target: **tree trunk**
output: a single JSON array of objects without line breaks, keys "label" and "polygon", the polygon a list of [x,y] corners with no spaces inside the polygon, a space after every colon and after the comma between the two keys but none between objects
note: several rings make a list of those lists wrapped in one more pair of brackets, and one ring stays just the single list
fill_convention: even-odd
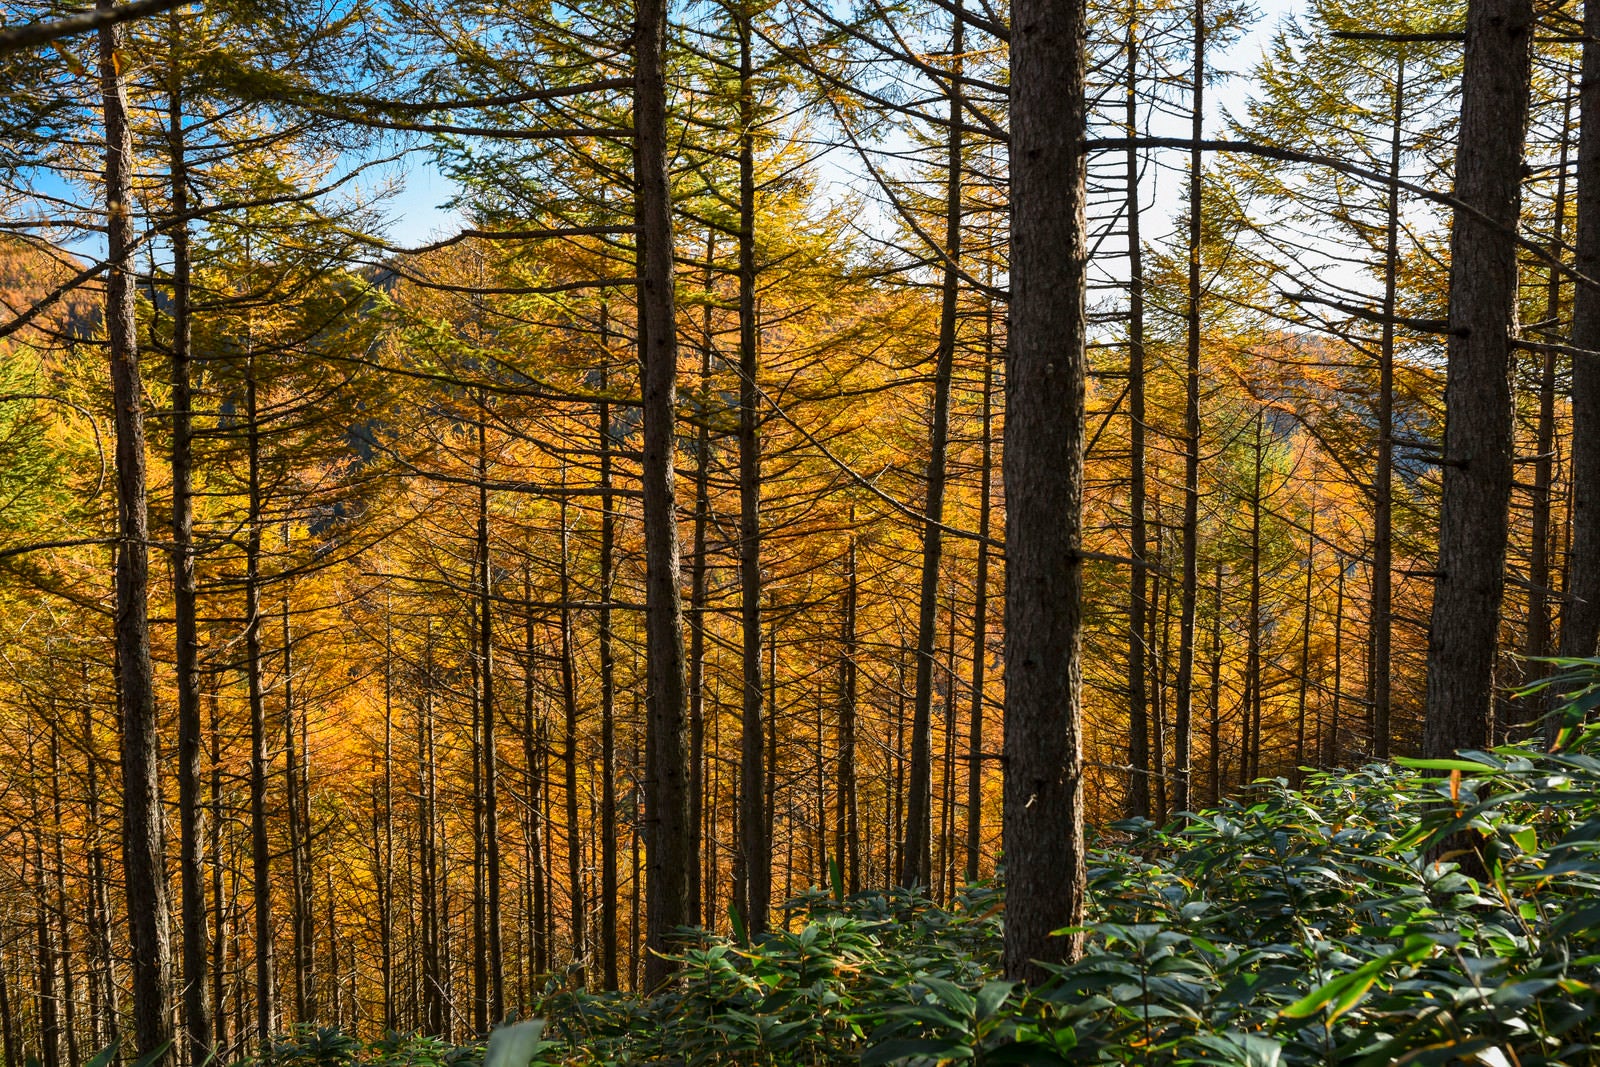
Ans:
[{"label": "tree trunk", "polygon": [[[107,257],[105,318],[111,369],[118,502],[115,624],[117,672],[122,716],[123,855],[128,916],[136,1051],[142,1056],[157,1053],[173,1036],[170,1008],[172,976],[169,910],[159,772],[160,748],[148,619],[148,548],[150,537],[147,508],[144,415],[136,317],[132,179],[134,169],[118,28],[112,24],[99,29],[99,72],[106,147],[103,176],[106,207]],[[97,0],[97,8],[110,11],[113,0]]]},{"label": "tree trunk", "polygon": [[772,844],[763,818],[766,776],[773,771],[763,760],[763,703],[760,552],[761,448],[757,386],[759,359],[755,299],[755,203],[753,130],[754,114],[750,3],[740,3],[737,15],[739,43],[739,232],[738,251],[739,377],[739,424],[738,435],[740,514],[739,518],[742,657],[742,695],[740,785],[741,846],[746,895],[741,907],[749,937],[760,937],[769,925]]},{"label": "tree trunk", "polygon": [[1515,233],[1519,212],[1524,133],[1528,114],[1530,51],[1533,16],[1531,0],[1470,0],[1468,14],[1454,196],[1471,210],[1457,210],[1453,219],[1444,455],[1437,578],[1429,636],[1424,755],[1435,758],[1490,745],[1494,737],[1494,682],[1510,494],[1513,475],[1511,369],[1518,279]]},{"label": "tree trunk", "polygon": [[[619,989],[617,920],[618,890],[616,754],[615,662],[612,627],[612,601],[614,596],[615,530],[610,403],[603,401],[598,405],[601,508],[600,533],[600,597],[598,638],[601,691],[601,901],[600,930],[602,973],[606,990]],[[602,330],[602,390],[609,385],[609,330]]]},{"label": "tree trunk", "polygon": [[[858,709],[857,622],[859,592],[856,535],[851,529],[846,556],[846,583],[841,621],[840,696],[837,751],[835,832],[837,837],[834,849],[848,893],[859,892],[861,883],[857,772],[857,713]],[[854,526],[854,510],[852,506],[850,525]]]},{"label": "tree trunk", "polygon": [[961,67],[964,23],[958,6],[953,20],[945,194],[945,225],[940,307],[923,531],[915,694],[911,736],[906,837],[899,883],[931,889],[932,773],[932,701],[948,441],[949,405],[956,341],[961,245],[963,122]]},{"label": "tree trunk", "polygon": [[1007,513],[1006,680],[1004,835],[1007,877],[1004,965],[1007,976],[1036,983],[1048,977],[1040,963],[1074,958],[1081,950],[1080,936],[1052,937],[1054,931],[1082,923],[1085,881],[1081,733],[1082,519],[1085,365],[1085,162],[1080,148],[1085,128],[1085,16],[1082,0],[1019,0],[1013,5],[1011,111],[1011,325],[1003,469]]},{"label": "tree trunk", "polygon": [[1378,443],[1374,484],[1373,557],[1371,623],[1373,630],[1373,757],[1382,760],[1390,756],[1391,685],[1389,676],[1392,632],[1392,513],[1395,323],[1398,293],[1401,138],[1403,133],[1406,63],[1403,46],[1397,58],[1396,82],[1393,99],[1388,178],[1384,295],[1379,356],[1379,393],[1377,417]]},{"label": "tree trunk", "polygon": [[481,732],[483,829],[486,908],[487,1025],[496,1026],[505,1016],[498,788],[498,769],[493,642],[493,568],[490,550],[490,522],[486,438],[488,413],[485,393],[480,389],[478,398],[477,457],[478,504],[476,551],[478,566],[478,632]]},{"label": "tree trunk", "polygon": [[1130,143],[1126,156],[1126,214],[1129,264],[1129,327],[1128,350],[1129,451],[1130,566],[1129,616],[1126,681],[1128,687],[1130,775],[1127,814],[1132,817],[1150,816],[1149,715],[1146,664],[1148,653],[1145,638],[1149,610],[1149,537],[1146,519],[1146,502],[1144,265],[1142,251],[1140,189],[1140,151],[1131,143],[1138,135],[1139,84],[1138,79],[1139,38],[1136,5],[1130,4],[1126,42],[1127,68],[1124,89],[1124,128]]},{"label": "tree trunk", "polygon": [[[1600,643],[1600,359],[1581,355],[1572,360],[1570,393],[1572,418],[1570,465],[1571,493],[1571,541],[1559,649],[1563,657],[1592,657]],[[1574,269],[1583,277],[1594,278],[1600,270],[1600,0],[1586,0],[1584,7],[1584,40],[1579,83],[1578,158],[1575,190],[1576,214]],[[1581,352],[1600,351],[1600,290],[1584,283],[1574,286],[1570,346]],[[1558,718],[1547,718],[1546,744],[1554,743]]]},{"label": "tree trunk", "polygon": [[1201,440],[1200,399],[1202,227],[1204,174],[1200,143],[1203,135],[1205,71],[1206,9],[1204,0],[1195,0],[1193,16],[1192,145],[1189,164],[1188,271],[1187,294],[1184,459],[1185,467],[1178,665],[1175,692],[1174,756],[1171,783],[1172,810],[1181,811],[1187,809],[1190,771],[1189,754],[1192,715],[1196,609],[1198,582],[1199,463]]},{"label": "tree trunk", "polygon": [[982,443],[978,529],[979,538],[974,583],[971,703],[969,712],[965,876],[969,883],[978,880],[981,857],[983,754],[989,606],[988,593],[990,558],[989,534],[992,516],[993,425],[993,307],[986,306],[986,334],[981,425]]},{"label": "tree trunk", "polygon": [[581,980],[587,969],[586,909],[582,881],[581,841],[578,828],[579,820],[577,757],[579,712],[577,703],[573,641],[568,540],[567,496],[563,494],[560,505],[560,556],[559,595],[561,691],[564,715],[563,755],[567,866],[570,922],[571,964]]},{"label": "tree trunk", "polygon": [[641,467],[646,554],[647,739],[646,754],[647,821],[650,828],[646,871],[647,987],[655,988],[667,978],[672,966],[664,956],[670,931],[691,922],[688,867],[694,862],[695,850],[689,816],[680,563],[674,497],[676,335],[670,190],[667,167],[664,61],[667,0],[636,0],[634,131],[638,255],[639,337],[642,372],[643,455]]},{"label": "tree trunk", "polygon": [[260,463],[260,435],[253,354],[246,357],[245,397],[248,464],[245,600],[245,642],[251,740],[250,787],[253,886],[256,1023],[256,1040],[263,1055],[269,1050],[275,1034],[271,857],[266,808],[269,764],[262,671],[261,598],[262,501]]},{"label": "tree trunk", "polygon": [[172,267],[171,298],[172,480],[172,550],[178,742],[177,755],[179,802],[184,1043],[182,1061],[201,1065],[212,1053],[212,1020],[207,971],[207,918],[201,855],[200,781],[201,725],[192,486],[191,287],[190,207],[181,80],[176,54],[184,38],[179,14],[169,13],[170,78],[168,88],[167,138],[171,213],[168,226]]}]

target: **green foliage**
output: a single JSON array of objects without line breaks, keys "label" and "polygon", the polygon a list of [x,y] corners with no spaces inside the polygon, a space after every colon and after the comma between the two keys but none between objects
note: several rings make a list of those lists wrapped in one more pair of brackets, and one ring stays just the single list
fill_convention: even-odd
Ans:
[{"label": "green foliage", "polygon": [[[1086,954],[1031,991],[1000,979],[1000,897],[991,887],[974,887],[947,909],[900,891],[847,897],[820,890],[790,905],[806,917],[797,930],[775,932],[749,947],[698,932],[682,952],[679,982],[653,1000],[549,987],[535,1011],[549,1022],[532,1056],[536,1064],[1029,1064],[1090,1063],[1278,1065],[1307,1064],[1577,1064],[1594,1062],[1600,1040],[1600,727],[1573,726],[1554,754],[1521,747],[1316,776],[1297,792],[1281,781],[1259,783],[1251,796],[1166,827],[1127,822],[1094,854]],[[304,1031],[279,1046],[275,1064],[474,1064],[481,1052],[393,1038],[361,1050],[333,1031]]]}]

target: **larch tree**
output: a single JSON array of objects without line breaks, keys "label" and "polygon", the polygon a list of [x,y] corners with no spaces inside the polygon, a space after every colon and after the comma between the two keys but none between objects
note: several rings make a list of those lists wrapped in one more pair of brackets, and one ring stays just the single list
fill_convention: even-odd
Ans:
[{"label": "larch tree", "polygon": [[1081,1],[1021,0],[1011,11],[1011,317],[1003,464],[1006,503],[1006,698],[1003,833],[1008,898],[1003,966],[1010,977],[1039,983],[1048,973],[1040,964],[1075,957],[1081,936],[1054,932],[1080,923],[1084,905],[1085,866],[1081,728],[1082,528],[1085,368],[1085,165],[1080,143],[1085,126],[1085,10]]}]

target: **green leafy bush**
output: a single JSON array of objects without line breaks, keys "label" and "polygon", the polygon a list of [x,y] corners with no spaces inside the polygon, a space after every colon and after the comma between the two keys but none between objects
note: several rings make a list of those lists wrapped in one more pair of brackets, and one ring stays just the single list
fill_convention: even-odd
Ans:
[{"label": "green leafy bush", "polygon": [[[819,891],[792,903],[805,922],[746,946],[698,931],[684,944],[679,981],[654,999],[550,988],[532,1012],[548,1020],[534,1063],[579,1065],[663,1063],[740,1065],[1120,1063],[1157,1065],[1472,1064],[1508,1067],[1600,1063],[1600,728],[1570,728],[1554,754],[1523,747],[1314,776],[1298,791],[1281,781],[1260,782],[1248,797],[1162,827],[1145,822],[1117,824],[1116,841],[1093,852],[1086,953],[1031,991],[1000,977],[1001,907],[997,889],[975,885],[948,909],[903,890],[840,898]],[[302,1031],[281,1043],[272,1058],[278,1065],[477,1063],[482,1046],[458,1049],[394,1037],[362,1047],[330,1031]]]}]

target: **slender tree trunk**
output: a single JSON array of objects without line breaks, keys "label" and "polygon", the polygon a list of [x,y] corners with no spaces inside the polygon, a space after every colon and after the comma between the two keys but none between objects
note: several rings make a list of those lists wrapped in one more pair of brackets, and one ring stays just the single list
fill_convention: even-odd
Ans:
[{"label": "slender tree trunk", "polygon": [[1126,683],[1128,688],[1130,776],[1127,815],[1146,818],[1150,813],[1150,756],[1145,634],[1149,609],[1149,537],[1146,519],[1146,501],[1144,268],[1142,250],[1140,188],[1140,152],[1131,142],[1138,136],[1139,48],[1137,5],[1130,2],[1126,42],[1127,68],[1124,89],[1124,129],[1131,143],[1126,156],[1127,197],[1125,211],[1130,272],[1128,360],[1130,553],[1133,562],[1129,569],[1130,592]]},{"label": "slender tree trunk", "polygon": [[1214,615],[1212,629],[1208,745],[1209,802],[1215,806],[1221,799],[1221,761],[1220,757],[1221,703],[1223,592],[1222,588],[1223,566],[1220,562],[1215,564],[1213,593]]},{"label": "slender tree trunk", "polygon": [[[1550,594],[1553,581],[1550,549],[1555,440],[1557,354],[1554,347],[1543,354],[1540,377],[1539,404],[1531,511],[1529,577],[1525,655],[1529,658],[1527,682],[1537,681],[1547,673],[1544,665],[1536,661],[1551,654]],[[1568,169],[1573,98],[1570,87],[1565,97],[1558,160],[1550,255],[1559,262],[1565,234]],[[1551,267],[1547,283],[1544,313],[1546,339],[1559,344],[1561,339],[1560,320],[1563,308],[1563,276],[1561,270]],[[1520,711],[1524,721],[1518,724],[1520,737],[1536,733],[1544,699],[1536,697],[1522,701]]]},{"label": "slender tree trunk", "polygon": [[202,1064],[212,1052],[212,1021],[207,974],[206,904],[201,866],[200,771],[201,727],[192,488],[191,296],[190,206],[181,76],[175,56],[184,36],[177,11],[169,13],[169,44],[173,52],[168,89],[167,139],[171,212],[168,227],[172,265],[171,299],[172,475],[172,551],[177,705],[181,907],[184,1028],[183,1063]]},{"label": "slender tree trunk", "polygon": [[1460,128],[1454,196],[1473,211],[1458,210],[1453,221],[1443,480],[1440,513],[1439,561],[1429,638],[1427,699],[1422,750],[1431,758],[1488,746],[1494,740],[1494,674],[1513,466],[1511,372],[1518,280],[1515,234],[1519,211],[1533,21],[1532,0],[1470,0],[1468,7]]},{"label": "slender tree trunk", "polygon": [[940,311],[922,539],[922,554],[915,692],[911,736],[906,836],[899,884],[931,888],[932,774],[932,711],[939,584],[949,428],[949,406],[956,341],[961,243],[963,94],[961,78],[964,22],[958,8],[953,20],[945,194],[945,224]]},{"label": "slender tree trunk", "polygon": [[1203,131],[1206,60],[1206,0],[1195,0],[1193,16],[1192,146],[1189,163],[1188,274],[1186,338],[1184,491],[1178,668],[1175,689],[1175,729],[1171,797],[1174,811],[1187,809],[1190,771],[1189,753],[1193,702],[1193,670],[1195,654],[1195,625],[1198,579],[1199,464],[1201,443],[1200,392],[1202,286],[1203,154],[1200,147]]},{"label": "slender tree trunk", "polygon": [[845,559],[846,581],[841,619],[840,696],[838,727],[836,784],[835,851],[848,893],[859,892],[861,883],[858,811],[857,752],[858,680],[857,653],[857,622],[859,591],[857,567],[857,539],[853,530],[855,509],[851,506],[851,530]]},{"label": "slender tree trunk", "polygon": [[1006,681],[1004,836],[1007,876],[1004,966],[1007,976],[1037,983],[1049,976],[1040,963],[1074,958],[1081,950],[1080,937],[1052,935],[1082,922],[1085,875],[1081,733],[1082,524],[1085,364],[1085,161],[1080,147],[1085,128],[1085,15],[1082,0],[1017,0],[1012,9],[1011,156],[1011,324],[1003,469],[1007,510]]},{"label": "slender tree trunk", "polygon": [[478,565],[478,635],[482,762],[482,793],[486,910],[487,1022],[491,1027],[505,1018],[501,865],[498,793],[497,716],[495,703],[493,637],[493,566],[490,547],[486,394],[480,389],[478,398],[477,457],[478,504],[476,550]]},{"label": "slender tree trunk", "polygon": [[1338,574],[1336,583],[1334,671],[1332,706],[1328,730],[1326,758],[1330,765],[1336,767],[1340,765],[1339,734],[1343,679],[1342,671],[1343,631],[1345,597],[1346,561],[1340,556],[1336,561],[1338,566]]},{"label": "slender tree trunk", "polygon": [[1317,544],[1316,536],[1317,494],[1313,486],[1308,522],[1308,536],[1304,593],[1302,605],[1300,657],[1297,699],[1296,730],[1293,767],[1290,780],[1298,787],[1303,777],[1301,770],[1306,761],[1307,719],[1312,623],[1312,600]]},{"label": "slender tree trunk", "polygon": [[251,749],[250,786],[253,886],[256,1023],[257,1044],[265,1055],[275,1034],[271,857],[266,808],[269,765],[262,672],[261,603],[262,497],[260,463],[260,437],[253,353],[246,357],[247,480],[248,506],[246,540],[245,621],[246,668],[250,711]]},{"label": "slender tree trunk", "polygon": [[379,899],[379,960],[382,1003],[382,1024],[385,1032],[399,1030],[396,996],[394,919],[394,827],[393,664],[392,605],[385,596],[383,697],[384,705],[382,794],[381,798],[378,885]]},{"label": "slender tree trunk", "polygon": [[[103,175],[106,210],[107,256],[105,319],[109,349],[116,446],[116,475],[118,503],[115,624],[117,669],[122,717],[123,856],[128,914],[136,1049],[141,1056],[155,1054],[171,1039],[172,964],[160,781],[159,717],[155,698],[148,615],[148,546],[150,541],[146,489],[146,447],[134,285],[133,158],[118,28],[112,24],[99,29],[99,72],[106,146]],[[97,7],[109,11],[113,0],[97,0]]]},{"label": "slender tree trunk", "polygon": [[1392,498],[1393,464],[1395,323],[1398,296],[1400,209],[1400,173],[1405,98],[1406,60],[1403,46],[1398,55],[1393,99],[1388,177],[1384,294],[1379,356],[1379,390],[1377,418],[1378,449],[1374,484],[1373,557],[1371,623],[1373,630],[1373,752],[1375,759],[1388,759],[1391,739],[1391,685],[1389,676],[1392,634]]},{"label": "slender tree trunk", "polygon": [[1262,643],[1262,556],[1264,417],[1264,409],[1257,412],[1253,449],[1253,475],[1251,484],[1249,549],[1250,555],[1250,577],[1246,659],[1246,690],[1249,695],[1246,702],[1243,746],[1246,756],[1244,763],[1244,785],[1252,782],[1261,775]]},{"label": "slender tree trunk", "polygon": [[635,8],[634,146],[639,260],[639,334],[642,369],[643,456],[642,471],[646,561],[647,728],[646,771],[648,840],[646,925],[648,954],[644,983],[653,989],[665,980],[672,967],[665,955],[670,931],[690,922],[688,869],[696,854],[689,818],[684,661],[679,549],[674,500],[676,341],[671,204],[667,167],[664,61],[667,0],[637,0]]},{"label": "slender tree trunk", "polygon": [[971,703],[969,712],[965,876],[969,883],[978,880],[982,848],[983,782],[983,750],[988,633],[990,547],[988,541],[992,518],[993,420],[993,308],[989,305],[986,309],[986,339],[981,423],[982,442],[978,530],[979,537],[974,582],[972,671],[971,676]]},{"label": "slender tree trunk", "polygon": [[[296,736],[294,668],[289,592],[285,590],[281,614],[283,669],[285,766],[284,772],[286,824],[288,833],[291,876],[291,917],[294,980],[295,1022],[306,1023],[317,1018],[315,991],[315,966],[310,877],[307,849],[309,832],[307,808],[301,803],[299,747]],[[285,526],[283,538],[286,549],[290,539]]]},{"label": "slender tree trunk", "polygon": [[563,495],[560,506],[560,665],[564,723],[563,754],[566,831],[566,846],[572,964],[580,978],[587,970],[586,910],[582,882],[582,854],[579,830],[579,795],[577,767],[578,727],[579,714],[576,691],[569,567],[567,497]]},{"label": "slender tree trunk", "polygon": [[746,896],[741,907],[748,933],[753,939],[765,933],[769,923],[772,843],[763,817],[766,776],[773,771],[763,760],[763,696],[761,611],[761,448],[758,394],[759,357],[755,299],[756,267],[755,261],[754,98],[750,3],[742,2],[737,13],[739,44],[739,241],[738,300],[740,333],[739,450],[741,631],[742,637],[742,688],[740,804],[742,862],[745,873]]},{"label": "slender tree trunk", "polygon": [[[695,485],[690,605],[690,638],[688,672],[690,769],[689,794],[691,831],[697,838],[705,841],[708,855],[714,857],[714,836],[706,827],[704,716],[706,680],[705,661],[707,598],[710,450],[709,410],[712,396],[710,382],[713,347],[713,302],[707,300],[702,310],[699,380],[699,423],[696,440]],[[715,927],[715,859],[708,859],[704,879],[698,859],[691,867],[690,914],[704,914],[704,926],[709,930]],[[714,281],[712,269],[716,253],[716,231],[708,227],[704,284],[707,294],[712,293]],[[715,820],[715,801],[710,819]]]},{"label": "slender tree trunk", "polygon": [[[1570,464],[1571,496],[1571,544],[1567,554],[1568,573],[1559,647],[1562,657],[1591,657],[1600,643],[1600,358],[1579,357],[1572,360],[1570,394],[1572,417]],[[1575,188],[1576,218],[1574,270],[1584,277],[1593,279],[1600,270],[1600,0],[1586,0],[1584,7],[1584,37],[1579,84],[1578,157]],[[1570,346],[1582,352],[1600,351],[1600,292],[1588,284],[1574,285]],[[1546,719],[1545,743],[1554,744],[1559,718]]]},{"label": "slender tree trunk", "polygon": [[[616,781],[616,690],[611,607],[614,596],[615,544],[615,507],[610,403],[603,401],[599,404],[599,433],[601,509],[600,526],[600,597],[598,638],[601,682],[601,922],[601,963],[606,990],[619,989],[617,917],[618,897],[618,840]],[[602,358],[602,392],[609,384],[609,330],[601,334],[606,353]]]}]

